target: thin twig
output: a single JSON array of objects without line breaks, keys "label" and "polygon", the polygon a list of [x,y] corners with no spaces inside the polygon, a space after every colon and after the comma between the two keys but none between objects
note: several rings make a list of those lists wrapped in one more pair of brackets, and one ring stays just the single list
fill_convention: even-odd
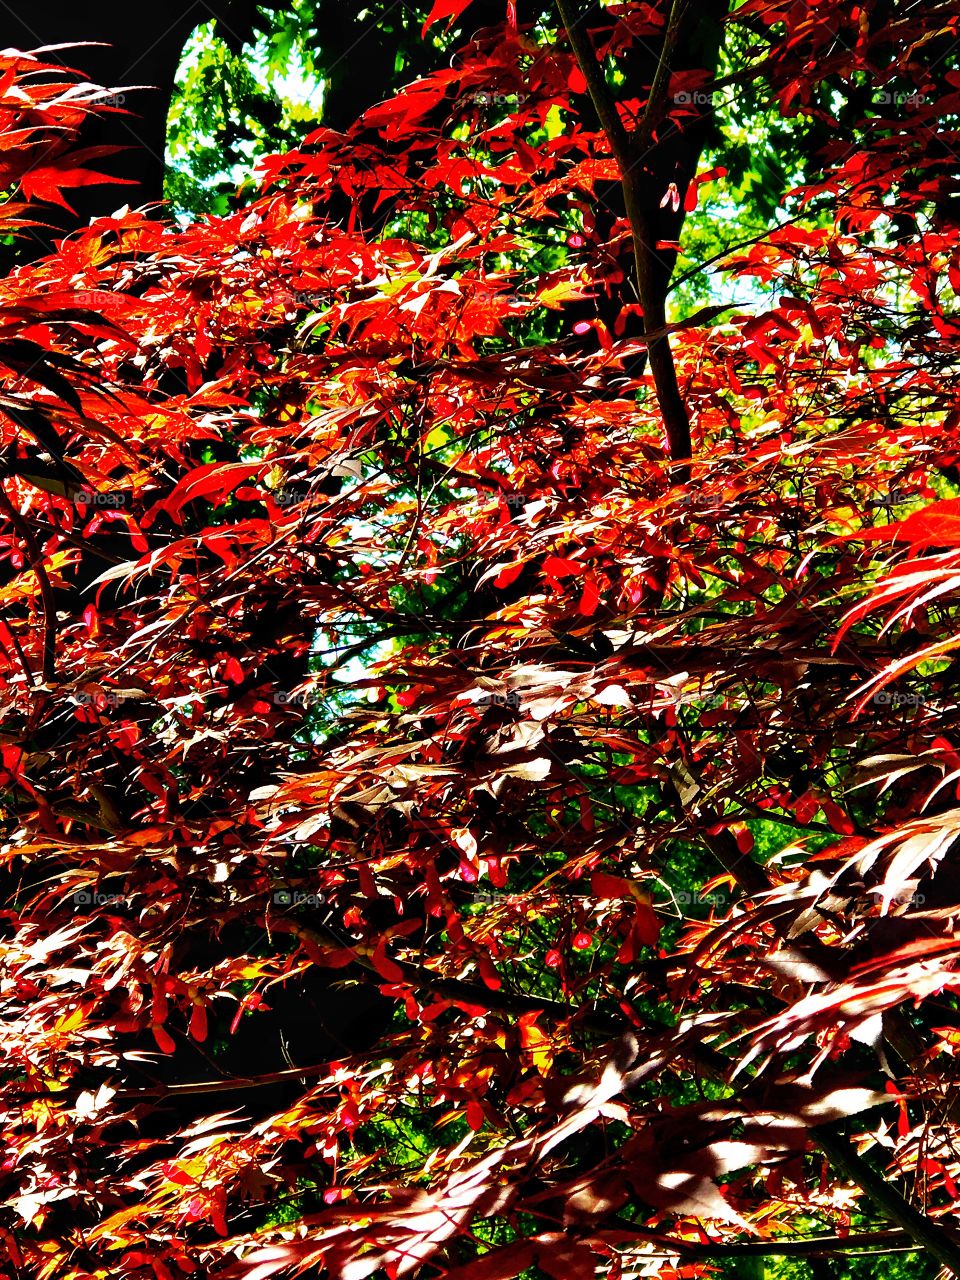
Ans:
[{"label": "thin twig", "polygon": [[44,617],[44,627],[42,673],[44,683],[51,684],[56,676],[57,623],[55,597],[43,560],[43,555],[28,525],[0,484],[0,505],[6,512],[15,529],[25,544],[31,564],[38,580]]},{"label": "thin twig", "polygon": [[5,610],[0,607],[0,616],[7,630],[23,670],[31,685],[35,687],[37,682],[36,677],[29,664],[24,651],[7,615]]},{"label": "thin twig", "polygon": [[[519,1014],[536,1011],[553,1020],[564,1022],[576,1019],[584,1027],[600,1034],[623,1034],[624,1017],[589,1013],[579,1007],[540,997],[498,989],[494,990],[457,979],[446,978],[430,970],[408,962],[391,958],[390,963],[402,976],[398,980],[415,988],[424,989],[451,1000],[500,1011]],[[273,929],[286,932],[322,948],[334,946],[351,952],[355,963],[381,981],[385,981],[370,957],[358,951],[352,943],[328,926],[312,927],[298,921],[273,919]]]},{"label": "thin twig", "polygon": [[676,49],[688,5],[690,0],[673,0],[655,75],[643,116],[633,143],[634,154],[643,154],[651,144],[657,125],[661,122],[668,97],[673,55]]}]

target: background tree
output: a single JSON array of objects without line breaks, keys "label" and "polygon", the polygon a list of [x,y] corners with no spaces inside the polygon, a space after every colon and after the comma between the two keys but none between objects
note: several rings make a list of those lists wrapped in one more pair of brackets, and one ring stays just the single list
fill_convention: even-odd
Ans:
[{"label": "background tree", "polygon": [[[56,0],[37,6],[14,0],[3,16],[3,36],[7,47],[28,50],[68,44],[74,48],[51,50],[47,59],[77,68],[93,83],[110,87],[106,110],[90,114],[80,135],[81,144],[112,149],[99,159],[98,170],[115,181],[76,191],[72,203],[81,226],[92,216],[109,214],[124,204],[142,205],[162,199],[170,106],[177,99],[173,142],[187,130],[193,139],[212,132],[211,145],[221,162],[249,165],[251,141],[295,141],[296,133],[277,131],[282,118],[275,92],[249,73],[245,57],[258,40],[264,56],[263,71],[269,80],[290,69],[293,54],[302,73],[323,83],[323,123],[346,129],[367,108],[422,71],[435,67],[447,43],[419,39],[424,14],[407,7],[379,3],[359,8],[313,0],[182,0],[135,10],[111,0],[91,8]],[[492,0],[475,0],[470,16],[474,29],[502,21],[502,5]],[[182,85],[177,75],[186,42],[198,32],[197,62],[192,79]],[[59,229],[75,224],[61,216]]]},{"label": "background tree", "polygon": [[79,46],[58,54],[92,81],[113,91],[106,99],[112,110],[90,113],[81,134],[81,145],[115,148],[110,154],[99,158],[99,170],[125,185],[99,184],[74,194],[73,204],[82,225],[94,214],[108,214],[127,202],[134,206],[157,200],[162,194],[167,115],[182,49],[190,32],[203,20],[226,19],[229,10],[240,29],[248,28],[257,7],[242,0],[157,5],[135,8],[109,0],[91,7],[53,0],[42,5],[14,4],[7,6],[2,23],[5,46],[25,50],[64,44]]}]

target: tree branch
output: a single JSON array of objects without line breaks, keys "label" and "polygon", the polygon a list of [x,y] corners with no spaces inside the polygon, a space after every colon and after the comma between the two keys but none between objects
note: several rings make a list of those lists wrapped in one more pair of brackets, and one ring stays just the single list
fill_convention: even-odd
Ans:
[{"label": "tree branch", "polygon": [[858,1186],[876,1207],[913,1239],[920,1248],[926,1250],[954,1275],[960,1276],[960,1244],[948,1228],[937,1223],[905,1200],[897,1189],[855,1152],[848,1139],[839,1132],[836,1125],[817,1126],[810,1131],[812,1140],[836,1168]]},{"label": "tree branch", "polygon": [[[815,1237],[763,1240],[740,1244],[715,1243],[664,1239],[656,1236],[652,1243],[664,1246],[664,1255],[688,1258],[762,1257],[771,1256],[797,1257],[864,1250],[872,1252],[910,1251],[913,1247],[909,1235],[899,1227],[847,1236],[829,1235]],[[621,1217],[614,1220],[613,1225],[624,1230],[638,1230],[637,1225]],[[650,1237],[648,1232],[640,1231],[646,1237]]]},{"label": "tree branch", "polygon": [[655,258],[657,237],[643,188],[644,168],[640,165],[647,145],[637,146],[637,142],[655,129],[657,107],[654,92],[662,99],[669,84],[670,60],[678,39],[682,17],[680,0],[675,0],[643,125],[637,138],[631,139],[620,119],[617,106],[586,32],[582,28],[583,15],[577,11],[574,0],[557,0],[557,6],[570,44],[584,77],[593,104],[610,145],[620,172],[628,221],[631,227],[637,283],[650,368],[667,437],[671,460],[681,464],[677,479],[681,483],[688,481],[691,441],[689,416],[680,391],[667,332],[666,290],[658,283]]},{"label": "tree branch", "polygon": [[[555,1021],[569,1021],[579,1017],[582,1025],[601,1034],[623,1034],[625,1019],[595,1014],[587,1014],[579,1007],[535,996],[478,986],[456,979],[450,979],[419,966],[401,960],[391,959],[390,963],[402,972],[402,981],[415,988],[424,989],[449,999],[490,1009],[519,1014],[539,1012]],[[294,921],[274,921],[271,925],[322,948],[334,947],[351,951],[355,962],[382,983],[386,981],[368,956],[356,950],[349,941],[341,938],[332,930],[322,930]]]},{"label": "tree branch", "polygon": [[[930,1251],[945,1267],[960,1277],[960,1245],[947,1230],[910,1204],[893,1184],[889,1183],[856,1152],[839,1122],[811,1127],[810,1139],[839,1171],[857,1185],[876,1208],[912,1238],[919,1247]],[[711,836],[708,831],[723,821],[699,802],[703,787],[684,765],[676,777],[665,784],[665,789],[686,816],[688,807],[696,817],[695,829],[700,838],[749,897],[765,892],[772,887],[764,869],[740,851],[733,836],[725,829]],[[843,978],[843,957],[816,938],[790,939],[781,936],[784,945],[795,955],[822,970],[826,976],[836,981]],[[777,929],[777,920],[770,922]]]},{"label": "tree branch", "polygon": [[674,53],[676,49],[689,0],[673,0],[653,82],[651,86],[646,107],[633,146],[635,154],[642,155],[652,143],[654,133],[665,112]]},{"label": "tree branch", "polygon": [[4,609],[0,608],[0,618],[5,626],[23,671],[30,685],[36,687],[36,677],[29,664],[22,646]]}]

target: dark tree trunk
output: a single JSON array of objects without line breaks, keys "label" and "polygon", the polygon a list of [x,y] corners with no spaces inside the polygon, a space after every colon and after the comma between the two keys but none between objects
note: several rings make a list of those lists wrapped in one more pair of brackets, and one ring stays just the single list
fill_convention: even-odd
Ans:
[{"label": "dark tree trunk", "polygon": [[[346,131],[365,110],[397,91],[401,85],[428,73],[438,66],[438,52],[431,42],[420,40],[421,18],[406,6],[383,6],[383,11],[348,5],[342,0],[318,0],[317,13],[322,60],[328,83],[324,104],[324,122],[338,131]],[[475,32],[502,24],[506,15],[506,0],[473,0],[461,19]],[[536,0],[519,0],[518,22],[533,23],[548,7]],[[398,79],[396,68],[397,52],[401,45],[413,59]],[[363,18],[357,17],[357,8],[364,12]]]},{"label": "dark tree trunk", "polygon": [[[32,51],[43,46],[86,42],[87,46],[42,54],[45,60],[79,69],[90,81],[117,91],[123,111],[91,118],[80,139],[83,146],[107,145],[124,149],[92,166],[119,180],[67,193],[77,216],[54,210],[55,227],[48,237],[37,236],[37,251],[42,252],[54,238],[96,216],[105,216],[126,204],[134,207],[162,200],[167,117],[184,44],[195,27],[216,19],[219,32],[236,51],[250,40],[258,8],[287,9],[291,0],[162,0],[138,4],[125,0],[99,0],[95,5],[78,0],[10,0],[0,7],[0,46]],[[334,128],[347,129],[362,111],[390,94],[397,87],[395,58],[400,35],[420,55],[402,78],[426,72],[436,60],[436,50],[426,42],[420,48],[410,25],[419,26],[407,13],[371,11],[361,19],[346,0],[317,0],[317,35],[329,78],[325,117]],[[475,0],[469,15],[478,28],[503,20],[505,0]],[[528,18],[543,7],[527,2]]]},{"label": "dark tree trunk", "polygon": [[[125,204],[136,206],[162,199],[166,121],[181,52],[188,35],[200,23],[216,15],[205,0],[179,0],[138,5],[122,0],[100,0],[95,4],[81,4],[74,0],[11,0],[0,15],[0,45],[33,51],[45,45],[87,42],[101,43],[40,54],[44,60],[79,69],[91,81],[117,91],[124,112],[92,117],[81,133],[80,146],[113,146],[124,149],[90,165],[120,181],[75,190],[67,194],[76,211],[75,220],[62,212],[51,215],[59,221],[51,238],[94,217],[107,215]],[[132,85],[148,86],[130,91]]]},{"label": "dark tree trunk", "polygon": [[[55,209],[46,213],[52,228],[46,235],[36,232],[35,253],[43,253],[64,233],[126,205],[136,207],[161,201],[163,194],[167,118],[183,48],[189,35],[200,25],[216,19],[219,33],[236,49],[251,38],[258,0],[160,0],[139,4],[123,0],[97,0],[97,4],[74,0],[10,0],[0,7],[0,47],[32,52],[49,45],[75,44],[80,47],[52,50],[40,56],[44,61],[77,69],[93,83],[116,91],[118,111],[92,116],[81,132],[79,146],[112,146],[121,150],[88,165],[116,180],[66,193],[76,215]],[[263,7],[286,8],[289,0],[261,0]]]}]

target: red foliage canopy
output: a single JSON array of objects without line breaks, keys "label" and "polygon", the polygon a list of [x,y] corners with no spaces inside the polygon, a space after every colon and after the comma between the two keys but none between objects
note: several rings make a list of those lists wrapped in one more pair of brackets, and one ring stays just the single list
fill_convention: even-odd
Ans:
[{"label": "red foliage canopy", "polygon": [[[515,27],[367,114],[349,137],[323,130],[266,166],[264,193],[242,213],[177,229],[131,214],[95,222],[48,258],[0,280],[0,784],[3,790],[2,1092],[6,1275],[32,1278],[329,1275],[511,1277],[534,1265],[558,1280],[604,1272],[699,1276],[724,1246],[810,1229],[846,1236],[853,1213],[952,1262],[956,1245],[938,1222],[956,1211],[957,865],[960,728],[954,661],[960,554],[956,498],[960,245],[954,202],[960,76],[940,55],[956,14],[749,0],[729,23],[764,46],[739,77],[837,132],[800,202],[807,218],[775,229],[728,262],[764,303],[636,337],[599,319],[568,323],[569,308],[617,290],[634,221],[600,229],[594,207],[620,175],[610,138],[576,110],[596,70]],[[5,53],[0,108],[6,187],[54,201],[91,175],[66,144],[95,93],[38,77],[36,64]],[[320,987],[338,1018],[313,1061],[289,1049],[271,1071],[251,1070],[272,1016]],[[690,480],[667,453],[659,376],[643,359],[655,342],[671,354],[692,434]],[[604,36],[614,49],[664,36],[664,16],[631,2]],[[649,205],[679,214],[688,192],[651,167]],[[653,133],[683,126],[686,74]],[[774,857],[752,857],[757,833],[785,832]],[[884,90],[850,122],[863,76]],[[346,1032],[352,1002],[370,1034]],[[716,878],[690,880],[709,855]],[[26,217],[15,196],[5,227]]]}]

